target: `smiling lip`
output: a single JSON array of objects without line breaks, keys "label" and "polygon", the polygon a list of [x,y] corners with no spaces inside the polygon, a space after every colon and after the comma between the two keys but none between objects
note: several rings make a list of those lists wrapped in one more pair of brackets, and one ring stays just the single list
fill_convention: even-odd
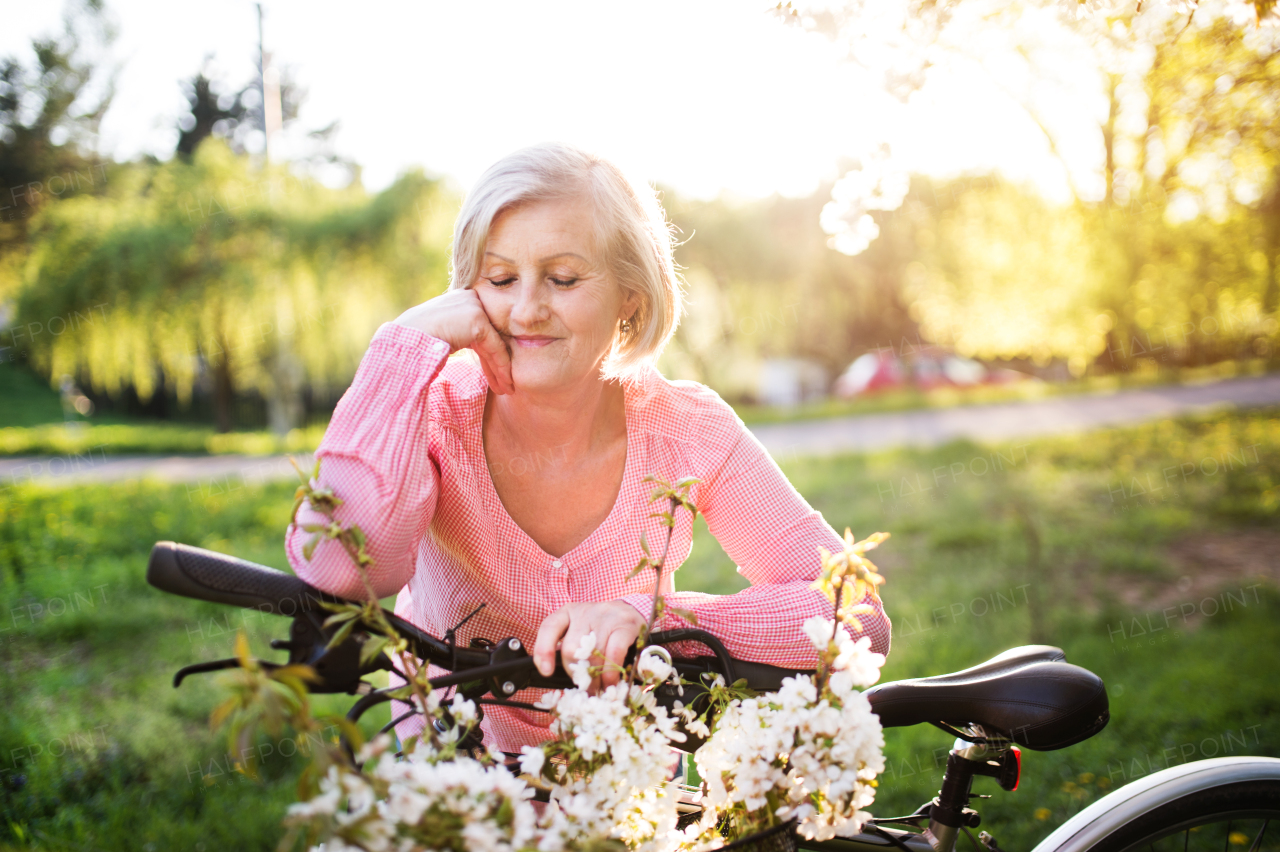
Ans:
[{"label": "smiling lip", "polygon": [[550,336],[534,336],[512,336],[512,340],[515,344],[525,348],[538,348],[549,344],[558,339]]}]

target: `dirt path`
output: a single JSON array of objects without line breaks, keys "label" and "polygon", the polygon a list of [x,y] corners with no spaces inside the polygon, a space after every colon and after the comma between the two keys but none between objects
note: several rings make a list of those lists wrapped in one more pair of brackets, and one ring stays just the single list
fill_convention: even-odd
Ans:
[{"label": "dirt path", "polygon": [[[962,438],[989,444],[1022,438],[1074,433],[1229,407],[1252,407],[1280,404],[1280,374],[1199,385],[1123,391],[1105,395],[1067,396],[1037,401],[877,414],[756,426],[752,430],[775,458],[882,450],[898,446],[934,446]],[[111,456],[97,455],[0,458],[0,489],[25,481],[108,481],[142,478],[188,483],[189,488],[211,491],[295,475],[286,457],[214,456]],[[309,457],[299,457],[300,462],[310,463]]]},{"label": "dirt path", "polygon": [[752,430],[777,460],[794,455],[827,455],[845,452],[865,452],[901,446],[931,447],[962,438],[990,445],[1013,439],[1075,433],[1227,407],[1252,407],[1280,403],[1280,375],[1217,382],[1212,384],[1122,391],[1107,395],[1067,396],[1037,401],[912,411],[758,426]]}]

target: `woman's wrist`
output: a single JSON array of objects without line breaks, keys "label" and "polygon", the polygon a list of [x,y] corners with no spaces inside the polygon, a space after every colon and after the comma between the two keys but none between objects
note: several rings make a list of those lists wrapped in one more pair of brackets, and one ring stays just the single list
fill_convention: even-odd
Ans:
[{"label": "woman's wrist", "polygon": [[444,340],[436,328],[429,315],[420,310],[423,306],[417,306],[406,311],[391,321],[395,325],[415,330],[437,340]]}]

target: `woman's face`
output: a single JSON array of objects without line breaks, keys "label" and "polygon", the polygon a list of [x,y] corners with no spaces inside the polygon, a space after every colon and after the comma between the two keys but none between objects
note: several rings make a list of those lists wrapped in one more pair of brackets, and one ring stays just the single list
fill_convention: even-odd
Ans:
[{"label": "woman's face", "polygon": [[491,228],[479,274],[473,285],[491,321],[507,343],[512,356],[512,376],[517,392],[558,390],[599,374],[602,360],[609,350],[620,319],[630,318],[639,303],[636,295],[623,292],[592,247],[593,222],[590,201],[575,198],[524,203],[499,214]]}]

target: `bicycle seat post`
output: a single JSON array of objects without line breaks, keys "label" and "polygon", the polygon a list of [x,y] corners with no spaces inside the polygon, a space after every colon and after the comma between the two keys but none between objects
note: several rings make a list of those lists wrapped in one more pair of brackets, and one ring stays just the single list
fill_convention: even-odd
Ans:
[{"label": "bicycle seat post", "polygon": [[975,829],[980,823],[979,814],[968,807],[973,777],[978,774],[996,775],[993,766],[1004,763],[1011,750],[1011,743],[1003,738],[989,736],[978,726],[973,726],[972,731],[979,744],[958,738],[949,755],[941,789],[931,805],[929,827],[922,833],[936,852],[953,852],[961,826]]}]

